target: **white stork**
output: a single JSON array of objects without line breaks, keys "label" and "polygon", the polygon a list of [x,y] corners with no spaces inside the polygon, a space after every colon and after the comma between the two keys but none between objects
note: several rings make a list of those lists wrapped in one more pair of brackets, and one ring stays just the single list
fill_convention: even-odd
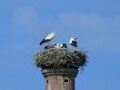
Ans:
[{"label": "white stork", "polygon": [[67,45],[64,43],[63,43],[59,45],[61,46],[59,47],[63,48],[67,48]]},{"label": "white stork", "polygon": [[60,44],[54,44],[55,49],[56,48],[60,48]]},{"label": "white stork", "polygon": [[57,48],[67,48],[67,45],[64,43],[60,44],[54,44],[54,47]]},{"label": "white stork", "polygon": [[77,47],[77,38],[71,37],[69,43],[71,45],[74,47]]},{"label": "white stork", "polygon": [[46,36],[40,43],[40,45],[41,45],[52,40],[55,36],[55,34],[56,33],[52,32]]}]

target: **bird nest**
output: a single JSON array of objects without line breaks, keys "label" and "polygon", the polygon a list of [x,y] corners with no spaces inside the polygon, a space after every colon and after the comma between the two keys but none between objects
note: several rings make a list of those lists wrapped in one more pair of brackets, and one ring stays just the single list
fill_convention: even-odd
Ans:
[{"label": "bird nest", "polygon": [[66,48],[51,48],[49,49],[44,49],[43,51],[37,52],[35,55],[35,59],[34,57],[35,61],[35,65],[38,67],[43,68],[41,69],[52,68],[77,68],[85,66],[87,61],[87,57],[86,53],[78,50],[73,50]]}]

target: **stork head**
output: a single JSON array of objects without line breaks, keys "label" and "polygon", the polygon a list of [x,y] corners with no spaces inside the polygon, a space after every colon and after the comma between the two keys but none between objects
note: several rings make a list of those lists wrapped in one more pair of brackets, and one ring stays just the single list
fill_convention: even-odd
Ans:
[{"label": "stork head", "polygon": [[74,39],[77,40],[79,38],[75,37]]},{"label": "stork head", "polygon": [[71,37],[70,40],[77,40],[79,38],[75,37]]}]

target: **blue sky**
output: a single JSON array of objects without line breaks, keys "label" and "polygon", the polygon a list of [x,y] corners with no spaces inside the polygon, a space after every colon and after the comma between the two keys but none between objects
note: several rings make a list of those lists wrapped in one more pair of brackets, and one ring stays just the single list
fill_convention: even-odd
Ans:
[{"label": "blue sky", "polygon": [[56,38],[52,41],[56,43],[61,43],[63,42],[68,43],[70,36],[77,36],[79,39],[79,48],[84,49],[82,50],[88,51],[88,64],[84,72],[79,73],[76,79],[76,90],[119,90],[120,88],[119,84],[120,84],[120,53],[120,11],[119,0],[61,0],[0,0],[0,42],[1,40],[0,47],[0,90],[44,90],[44,79],[39,69],[34,66],[34,62],[33,57],[34,53],[42,49],[39,45],[39,41],[48,33],[52,31],[56,32]]}]

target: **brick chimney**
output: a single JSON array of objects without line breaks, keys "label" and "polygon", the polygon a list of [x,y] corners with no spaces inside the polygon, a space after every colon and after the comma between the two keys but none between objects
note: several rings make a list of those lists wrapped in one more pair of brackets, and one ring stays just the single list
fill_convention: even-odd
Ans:
[{"label": "brick chimney", "polygon": [[60,49],[53,48],[45,50],[42,51],[37,53],[35,57],[35,62],[36,66],[41,68],[41,71],[45,79],[45,90],[75,90],[75,79],[78,73],[78,68],[84,66],[86,62],[86,54],[79,51],[73,51],[72,49],[72,51],[68,49],[64,49],[62,48]]},{"label": "brick chimney", "polygon": [[42,73],[45,78],[45,84],[46,82],[45,90],[75,90],[75,86],[74,88],[75,84],[75,78],[78,72],[78,70],[77,69],[67,68],[61,68],[59,69],[46,69],[42,70]]}]

